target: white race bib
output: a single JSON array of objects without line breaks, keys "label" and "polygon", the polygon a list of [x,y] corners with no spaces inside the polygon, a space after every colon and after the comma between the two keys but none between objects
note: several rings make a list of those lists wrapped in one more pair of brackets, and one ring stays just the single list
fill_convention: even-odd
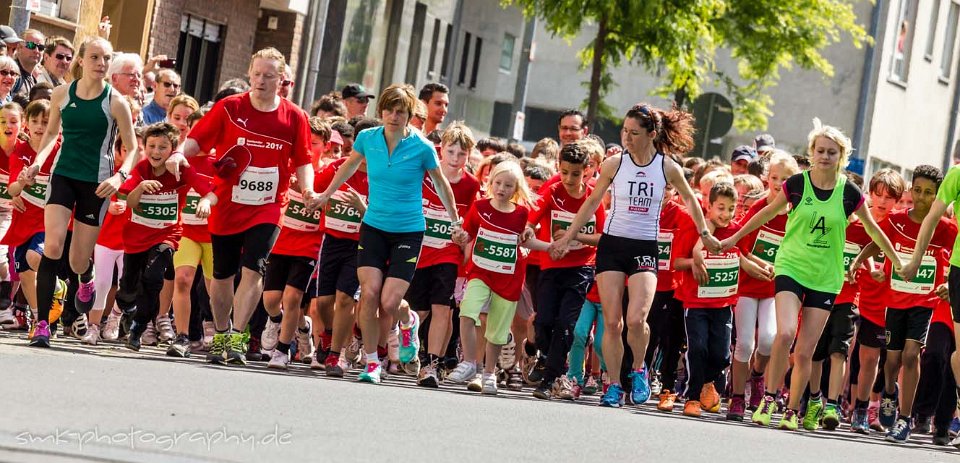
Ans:
[{"label": "white race bib", "polygon": [[232,191],[232,202],[245,205],[262,205],[276,202],[276,198],[279,185],[279,172],[277,167],[271,167],[261,168],[248,166],[241,175],[237,185],[233,186]]},{"label": "white race bib", "polygon": [[312,213],[308,214],[302,194],[294,191],[292,189],[287,192],[289,202],[282,218],[282,225],[287,228],[300,231],[309,232],[318,231],[320,221],[322,214],[322,210],[317,210]]},{"label": "white race bib", "polygon": [[[361,214],[351,203],[346,197],[346,193],[338,189],[330,198],[327,204],[325,222],[326,228],[345,233],[358,233],[360,228],[361,220]],[[366,196],[360,195],[361,200],[366,201]]]},{"label": "white race bib", "polygon": [[480,226],[472,253],[472,262],[482,269],[497,273],[508,274],[515,274],[516,267],[519,235],[512,233],[501,233],[488,230]]},{"label": "white race bib", "polygon": [[[895,291],[903,293],[921,295],[928,295],[934,290],[938,268],[937,259],[929,255],[923,255],[920,266],[914,279],[908,282],[903,280],[896,271],[892,272],[890,280],[890,288]],[[908,262],[912,257],[912,253],[907,253],[897,252],[901,262]]]},{"label": "white race bib", "polygon": [[43,176],[39,175],[35,177],[35,184],[26,187],[22,190],[21,197],[24,201],[29,203],[37,207],[41,208],[45,207],[47,199],[47,194],[50,176],[46,175]]},{"label": "white race bib", "polygon": [[208,223],[206,218],[201,219],[196,216],[196,212],[198,203],[202,198],[200,196],[194,189],[190,189],[186,197],[185,205],[182,211],[182,218],[183,224],[188,225],[202,226]]},{"label": "white race bib", "polygon": [[178,196],[176,193],[158,194],[145,194],[141,195],[139,207],[132,210],[131,221],[150,228],[160,229],[175,225],[177,224],[179,211]]},{"label": "white race bib", "polygon": [[423,238],[423,246],[434,248],[443,248],[452,243],[451,237],[452,229],[452,225],[446,210],[438,210],[428,207],[424,207],[423,212],[425,217],[426,229]]},{"label": "white race bib", "polygon": [[702,286],[698,286],[697,298],[724,298],[736,294],[738,287],[739,268],[740,264],[738,255],[736,253],[716,254],[708,253],[704,260],[709,279],[706,285]]},{"label": "white race bib", "polygon": [[11,197],[8,191],[9,175],[5,173],[0,173],[0,207],[7,208],[11,208]]},{"label": "white race bib", "polygon": [[660,231],[657,236],[658,248],[658,271],[669,271],[670,267],[672,252],[672,244],[674,236],[674,232],[666,232]]}]

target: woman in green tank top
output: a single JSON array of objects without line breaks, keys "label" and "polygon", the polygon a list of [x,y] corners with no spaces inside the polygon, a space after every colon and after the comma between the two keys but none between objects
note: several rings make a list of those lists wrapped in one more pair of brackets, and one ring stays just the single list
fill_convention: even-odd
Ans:
[{"label": "woman in green tank top", "polygon": [[[37,272],[37,302],[38,323],[30,345],[49,347],[48,319],[56,283],[56,271],[63,253],[69,224],[72,218],[74,223],[69,253],[69,264],[80,282],[74,304],[81,314],[89,312],[94,300],[92,255],[109,198],[115,194],[139,158],[131,111],[125,99],[104,81],[113,51],[109,41],[97,38],[83,43],[73,64],[74,83],[56,88],[53,92],[48,127],[34,162],[22,171],[19,180],[28,186],[38,181],[39,170],[49,156],[62,130],[63,140],[49,179],[47,189],[48,200],[44,212],[45,231],[44,250]],[[113,146],[118,130],[128,154],[119,170],[113,164]]]},{"label": "woman in green tank top", "polygon": [[[775,407],[775,397],[789,365],[790,348],[796,338],[788,408],[778,424],[781,429],[795,430],[798,426],[797,411],[811,372],[813,354],[831,312],[834,300],[842,287],[844,275],[843,254],[848,216],[855,213],[870,236],[890,258],[897,269],[900,265],[889,239],[883,234],[863,203],[863,195],[854,185],[848,184],[841,169],[846,166],[851,147],[850,141],[839,129],[822,125],[815,119],[815,128],[808,136],[808,155],[812,163],[811,169],[788,179],[783,190],[733,236],[721,242],[725,250],[734,246],[739,240],[771,219],[790,205],[785,234],[775,262],[777,333],[765,374],[766,394],[753,416],[754,423],[769,425]],[[802,314],[803,322],[798,336],[798,317]]]}]

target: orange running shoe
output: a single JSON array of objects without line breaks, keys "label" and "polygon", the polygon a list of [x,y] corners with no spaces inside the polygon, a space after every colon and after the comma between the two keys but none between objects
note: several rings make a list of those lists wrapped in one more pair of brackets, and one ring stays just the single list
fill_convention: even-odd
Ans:
[{"label": "orange running shoe", "polygon": [[685,416],[698,418],[701,417],[702,410],[700,401],[694,400],[687,400],[684,406],[683,415]]},{"label": "orange running shoe", "polygon": [[700,402],[702,405],[703,409],[713,413],[719,412],[721,400],[713,382],[704,385],[700,394]]},{"label": "orange running shoe", "polygon": [[659,395],[659,402],[657,406],[657,409],[664,412],[671,412],[674,410],[676,398],[676,394],[664,388]]}]

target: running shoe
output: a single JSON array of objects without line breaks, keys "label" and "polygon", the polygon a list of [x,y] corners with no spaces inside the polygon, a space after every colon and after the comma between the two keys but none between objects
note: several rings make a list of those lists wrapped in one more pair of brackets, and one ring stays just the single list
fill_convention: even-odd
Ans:
[{"label": "running shoe", "polygon": [[75,339],[81,340],[87,333],[87,327],[88,321],[87,317],[85,313],[81,313],[73,322],[71,325],[71,334]]},{"label": "running shoe", "polygon": [[326,376],[331,377],[342,378],[344,375],[344,369],[340,365],[340,356],[328,355],[324,362],[324,368]]},{"label": "running shoe", "polygon": [[954,437],[950,444],[951,445],[959,449],[960,449],[960,436],[956,436],[958,437]]},{"label": "running shoe", "polygon": [[833,431],[840,425],[841,419],[840,409],[838,405],[827,402],[821,422],[824,429],[828,431]]},{"label": "running shoe", "polygon": [[374,384],[380,384],[381,380],[381,374],[382,372],[381,363],[370,362],[366,365],[365,370],[358,375],[358,381],[363,382]]},{"label": "running shoe", "polygon": [[350,342],[345,349],[342,357],[344,358],[353,365],[357,365],[361,363],[361,350],[362,342],[360,338],[352,334]]},{"label": "running shoe", "polygon": [[481,393],[485,395],[497,395],[498,391],[496,375],[491,373],[484,373],[481,380],[482,384]]},{"label": "running shoe", "polygon": [[100,329],[99,325],[91,325],[88,329],[86,335],[81,339],[81,343],[95,346],[101,339],[100,333]]},{"label": "running shoe", "polygon": [[721,403],[720,395],[716,389],[715,383],[712,382],[704,384],[701,390],[699,398],[699,404],[703,410],[713,413],[719,412]]},{"label": "running shoe", "polygon": [[117,341],[119,337],[120,317],[121,319],[120,313],[112,310],[107,317],[105,325],[101,334],[103,341]]},{"label": "running shoe", "polygon": [[506,386],[508,390],[515,391],[522,391],[524,383],[521,373],[516,366],[508,372],[507,382]]},{"label": "running shoe", "polygon": [[254,362],[268,361],[270,360],[270,356],[269,352],[264,352],[258,338],[251,336],[249,339],[249,343],[244,355],[246,360]]},{"label": "running shoe", "polygon": [[778,425],[778,429],[785,430],[796,431],[798,428],[798,419],[796,411],[789,409],[782,416]]},{"label": "running shoe", "polygon": [[92,270],[91,273],[91,278],[88,283],[80,282],[74,300],[76,310],[82,314],[89,313],[93,306],[95,300],[96,294],[95,284]]},{"label": "running shoe", "polygon": [[756,424],[763,426],[769,426],[771,422],[773,414],[777,406],[775,399],[768,395],[764,394],[758,407],[754,412],[751,418],[751,421]]},{"label": "running shoe", "polygon": [[663,389],[659,395],[659,401],[657,407],[658,410],[665,412],[672,412],[674,409],[677,397],[676,393],[672,393],[667,389]]},{"label": "running shoe", "polygon": [[622,407],[624,403],[624,392],[620,384],[616,383],[617,384],[610,384],[600,401],[601,406],[617,408]]},{"label": "running shoe", "polygon": [[472,362],[465,361],[458,364],[456,368],[445,378],[453,384],[464,384],[473,379],[477,373],[476,365]]},{"label": "running shoe", "polygon": [[957,437],[960,433],[960,418],[954,417],[949,426],[948,433],[951,438]]},{"label": "running shoe", "polygon": [[268,317],[265,326],[261,335],[261,340],[260,344],[261,348],[267,351],[273,351],[277,346],[280,329],[280,323],[272,321]]},{"label": "running shoe", "polygon": [[478,372],[471,381],[467,383],[467,390],[473,392],[482,392],[482,376],[480,372]]},{"label": "running shoe", "polygon": [[911,420],[908,418],[900,417],[890,429],[885,437],[886,441],[894,443],[906,443],[909,439],[911,432]]},{"label": "running shoe", "polygon": [[50,347],[50,334],[49,323],[45,320],[41,320],[35,327],[29,344],[30,346],[48,348]]},{"label": "running shoe", "polygon": [[421,367],[421,362],[419,356],[415,356],[411,362],[403,363],[399,364],[399,374],[402,374],[413,377],[418,377]]},{"label": "running shoe", "polygon": [[0,327],[4,330],[15,331],[29,330],[32,323],[32,321],[28,319],[26,310],[14,308],[13,313],[14,321]]},{"label": "running shoe", "polygon": [[598,382],[594,376],[590,374],[586,379],[584,384],[582,393],[585,395],[591,396],[596,394],[599,388]]},{"label": "running shoe", "polygon": [[651,393],[650,387],[647,380],[646,367],[645,367],[639,371],[634,371],[630,373],[631,383],[632,383],[631,398],[636,405],[640,405],[649,400]]},{"label": "running shoe", "polygon": [[143,333],[136,327],[136,323],[134,323],[134,328],[128,333],[127,338],[125,345],[128,349],[137,352],[141,350],[142,344]]},{"label": "running shoe", "polygon": [[571,400],[578,400],[582,394],[582,387],[578,383],[576,379],[567,377],[567,379],[571,384],[571,391],[573,396]]},{"label": "running shoe", "polygon": [[172,322],[167,314],[156,317],[155,326],[158,333],[159,342],[165,343],[169,343],[176,339],[176,333],[174,330]]},{"label": "running shoe", "polygon": [[860,434],[870,434],[870,428],[867,410],[855,408],[851,418],[851,431]]},{"label": "running shoe", "polygon": [[7,325],[11,325],[16,322],[16,318],[14,313],[14,309],[12,306],[6,309],[0,310],[0,327],[6,328]]},{"label": "running shoe", "polygon": [[289,366],[290,361],[289,354],[281,352],[279,349],[274,349],[271,353],[271,357],[267,365],[268,368],[274,369],[287,370]]},{"label": "running shoe", "polygon": [[915,423],[911,431],[911,434],[930,434],[931,430],[931,425],[932,417],[926,416],[922,416],[918,415],[915,420]]},{"label": "running shoe", "polygon": [[881,425],[887,428],[893,427],[897,420],[897,414],[899,403],[899,387],[895,385],[895,389],[892,395],[888,395],[884,392],[881,397],[879,420]]},{"label": "running shoe", "polygon": [[575,400],[573,388],[573,383],[564,375],[562,375],[554,381],[554,385],[552,389],[552,395],[557,398],[564,400]]},{"label": "running shoe", "polygon": [[944,446],[949,444],[951,440],[946,429],[942,431],[938,429],[934,433],[932,440],[933,445],[940,446]]},{"label": "running shoe", "polygon": [[417,379],[417,385],[422,387],[437,388],[439,387],[439,379],[437,375],[437,371],[439,364],[439,360],[434,359],[424,367],[420,369]]},{"label": "running shoe", "polygon": [[535,362],[532,366],[528,374],[528,381],[538,384],[542,382],[544,374],[546,370],[545,364],[546,360],[546,357],[538,356]]},{"label": "running shoe", "polygon": [[684,403],[683,415],[689,417],[700,418],[702,415],[702,407],[700,402],[696,400],[687,400],[685,404]]},{"label": "running shoe", "polygon": [[317,357],[320,353],[319,352],[315,355],[307,357],[306,356],[306,360],[309,360],[309,366],[311,370],[318,370],[325,369],[325,365],[319,362]]},{"label": "running shoe", "polygon": [[659,396],[662,389],[662,384],[659,375],[654,375],[650,382],[650,386],[651,396]]},{"label": "running shoe", "polygon": [[553,388],[552,384],[544,380],[538,386],[534,391],[532,395],[536,398],[544,400],[550,400],[552,397],[552,392]]},{"label": "running shoe", "polygon": [[203,342],[204,350],[210,351],[216,331],[213,321],[202,321],[203,336],[201,341]]},{"label": "running shoe", "polygon": [[512,370],[516,362],[516,344],[515,339],[512,333],[509,333],[507,343],[501,347],[500,353],[498,359],[498,364],[501,369],[507,371]]},{"label": "running shoe", "polygon": [[745,402],[744,398],[740,397],[733,397],[730,401],[727,412],[726,417],[727,420],[736,421],[742,422],[744,420],[745,410]]},{"label": "running shoe", "polygon": [[814,431],[819,427],[819,423],[823,413],[824,405],[822,398],[819,400],[808,400],[805,414],[803,418],[802,425],[805,430]]},{"label": "running shoe", "polygon": [[751,376],[752,377],[748,380],[747,387],[748,385],[746,394],[749,398],[749,404],[746,409],[750,411],[755,411],[760,405],[764,396],[764,389],[765,385],[763,376]]},{"label": "running shoe", "polygon": [[[304,329],[299,327],[296,331],[297,352],[299,353],[301,360],[305,359],[315,353],[316,349],[314,344],[312,330],[312,323],[309,317],[307,319],[306,317],[307,325]],[[327,356],[322,354],[321,358],[325,358]]]},{"label": "running shoe", "polygon": [[141,336],[141,343],[150,346],[158,346],[158,339],[154,323],[153,321],[150,321],[145,328]]},{"label": "running shoe", "polygon": [[228,335],[227,342],[224,351],[224,356],[227,363],[238,365],[246,365],[246,353],[249,336],[247,333],[241,333],[233,332]]},{"label": "running shoe", "polygon": [[409,310],[409,324],[404,326],[403,322],[399,324],[399,351],[398,355],[400,362],[404,364],[409,363],[418,355],[420,347],[420,342],[418,333],[419,327],[419,317],[416,311]]},{"label": "running shoe", "polygon": [[187,358],[191,355],[190,342],[187,335],[182,333],[177,335],[177,336],[167,349],[166,355],[172,357]]}]

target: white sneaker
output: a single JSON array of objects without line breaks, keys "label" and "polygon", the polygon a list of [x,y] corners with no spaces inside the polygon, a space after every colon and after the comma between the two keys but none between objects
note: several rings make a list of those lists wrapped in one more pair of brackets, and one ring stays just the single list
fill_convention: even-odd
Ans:
[{"label": "white sneaker", "polygon": [[209,350],[216,332],[215,326],[213,321],[202,321],[203,335],[202,341],[203,345],[203,350]]},{"label": "white sneaker", "polygon": [[311,359],[310,365],[310,369],[315,370],[323,370],[325,369],[325,365],[318,360],[316,356],[312,356]]},{"label": "white sneaker", "polygon": [[506,344],[502,346],[498,360],[498,363],[501,369],[506,370],[511,370],[514,366],[516,362],[516,345],[514,337],[511,332],[508,336],[508,340]]},{"label": "white sneaker", "polygon": [[275,349],[278,343],[278,339],[280,330],[280,323],[274,322],[268,318],[265,326],[261,335],[261,348],[265,351],[271,351]]},{"label": "white sneaker", "polygon": [[176,333],[174,330],[173,325],[168,315],[160,315],[155,321],[155,325],[159,335],[159,341],[165,343],[172,343],[176,338]]},{"label": "white sneaker", "polygon": [[497,386],[497,382],[496,375],[492,374],[486,374],[486,373],[482,375],[482,386],[481,393],[489,395],[496,395],[498,391]]},{"label": "white sneaker", "polygon": [[12,325],[16,323],[16,318],[14,314],[14,310],[12,306],[8,308],[0,311],[0,326]]},{"label": "white sneaker", "polygon": [[396,326],[394,326],[389,333],[387,342],[388,358],[392,364],[400,365],[399,349],[400,345],[399,338],[399,328]]},{"label": "white sneaker", "polygon": [[94,324],[89,327],[86,334],[82,337],[81,342],[82,344],[93,345],[97,345],[101,338],[100,333],[100,329],[99,325]]},{"label": "white sneaker", "polygon": [[82,314],[76,319],[75,319],[71,326],[72,335],[77,339],[82,339],[87,333],[87,324],[88,322],[86,314]]},{"label": "white sneaker", "polygon": [[154,322],[150,321],[147,326],[141,337],[141,341],[142,345],[157,346],[158,342],[157,334]]},{"label": "white sneaker", "polygon": [[306,333],[299,328],[296,331],[297,350],[301,359],[311,356],[314,352],[314,347],[312,331],[312,323],[309,317],[306,318],[307,328]]},{"label": "white sneaker", "polygon": [[268,368],[276,369],[287,370],[290,362],[288,354],[282,352],[278,349],[274,349],[271,353],[271,357],[267,365]]},{"label": "white sneaker", "polygon": [[958,436],[954,438],[950,444],[951,445],[959,449],[960,449],[960,435],[958,435]]},{"label": "white sneaker", "polygon": [[482,375],[478,372],[474,377],[467,385],[467,390],[474,392],[482,392]]},{"label": "white sneaker", "polygon": [[121,314],[112,310],[107,318],[102,334],[102,340],[109,341],[117,341],[119,337],[119,327],[121,318]]},{"label": "white sneaker", "polygon": [[454,384],[463,384],[474,379],[477,373],[476,364],[465,361],[458,364],[456,368],[451,373],[447,375],[446,380]]}]

